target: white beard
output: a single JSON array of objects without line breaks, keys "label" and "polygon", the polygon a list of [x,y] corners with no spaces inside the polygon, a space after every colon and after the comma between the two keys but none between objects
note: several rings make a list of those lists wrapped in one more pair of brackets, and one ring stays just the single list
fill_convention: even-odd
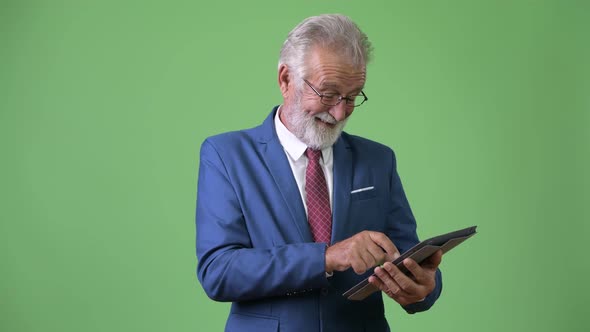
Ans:
[{"label": "white beard", "polygon": [[[297,137],[310,148],[320,150],[331,146],[336,142],[344,128],[348,119],[347,118],[339,122],[331,115],[327,112],[324,112],[312,115],[302,110],[300,99],[285,113],[285,120],[295,136]],[[317,122],[316,118],[334,125],[333,129],[322,124]]]}]

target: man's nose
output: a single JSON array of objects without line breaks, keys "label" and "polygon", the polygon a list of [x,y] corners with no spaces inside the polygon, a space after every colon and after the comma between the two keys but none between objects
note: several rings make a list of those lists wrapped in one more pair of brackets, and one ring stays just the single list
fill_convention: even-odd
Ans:
[{"label": "man's nose", "polygon": [[338,121],[342,121],[348,117],[350,115],[351,109],[346,106],[346,100],[342,100],[338,105],[332,107],[330,111],[330,114]]}]

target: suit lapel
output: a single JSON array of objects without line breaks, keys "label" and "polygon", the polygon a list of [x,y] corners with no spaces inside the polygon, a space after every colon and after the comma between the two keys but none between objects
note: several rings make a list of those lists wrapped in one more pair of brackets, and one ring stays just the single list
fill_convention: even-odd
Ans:
[{"label": "suit lapel", "polygon": [[274,126],[274,116],[277,109],[276,107],[262,125],[263,133],[261,140],[263,159],[279,191],[303,242],[314,242],[310,230],[299,190],[283,148],[278,139]]},{"label": "suit lapel", "polygon": [[344,233],[350,204],[350,193],[352,189],[353,162],[352,157],[352,151],[341,135],[338,141],[334,144],[333,149],[334,166],[333,167],[333,203],[332,238],[332,243],[342,240],[346,237]]}]

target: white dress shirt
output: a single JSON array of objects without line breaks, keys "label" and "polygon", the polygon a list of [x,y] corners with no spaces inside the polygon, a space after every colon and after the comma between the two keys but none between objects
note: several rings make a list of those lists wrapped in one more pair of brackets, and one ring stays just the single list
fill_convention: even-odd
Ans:
[{"label": "white dress shirt", "polygon": [[[305,155],[305,150],[307,149],[307,145],[298,139],[294,134],[289,131],[281,121],[279,115],[281,111],[281,107],[279,107],[274,119],[276,131],[280,142],[283,147],[290,165],[298,187],[300,192],[303,204],[307,215],[305,184],[305,178],[308,159]],[[327,184],[331,211],[333,206],[333,150],[331,146],[322,150],[322,157],[319,162],[322,168]]]}]

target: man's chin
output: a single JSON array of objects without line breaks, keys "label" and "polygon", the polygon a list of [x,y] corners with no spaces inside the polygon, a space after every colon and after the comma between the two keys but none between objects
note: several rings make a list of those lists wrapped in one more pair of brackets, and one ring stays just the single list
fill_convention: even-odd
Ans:
[{"label": "man's chin", "polygon": [[334,123],[335,119],[331,118],[322,118],[327,115],[314,116],[301,112],[302,111],[296,112],[300,108],[296,107],[293,109],[285,110],[285,117],[293,134],[309,147],[313,149],[323,149],[332,146],[339,138],[345,126],[347,119]]},{"label": "man's chin", "polygon": [[344,128],[344,124],[337,123],[333,125],[334,127],[329,127],[322,124],[316,124],[316,128],[314,128],[315,133],[311,134],[311,137],[307,136],[301,140],[305,143],[310,147],[314,149],[322,149],[330,147],[336,143],[342,132]]}]

